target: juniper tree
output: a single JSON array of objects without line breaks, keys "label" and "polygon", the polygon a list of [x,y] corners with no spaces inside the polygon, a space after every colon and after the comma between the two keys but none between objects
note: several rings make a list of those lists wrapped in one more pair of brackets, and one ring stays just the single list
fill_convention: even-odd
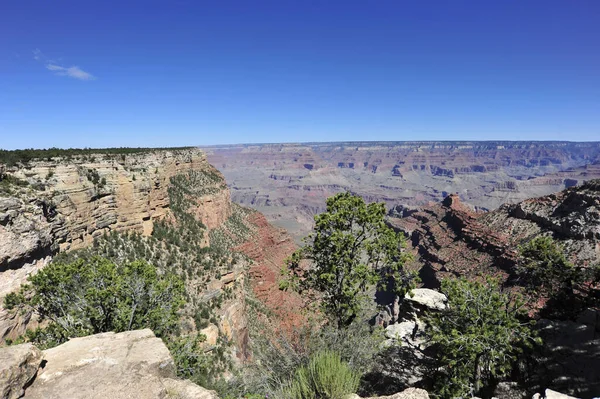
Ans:
[{"label": "juniper tree", "polygon": [[530,346],[539,341],[532,332],[529,322],[520,317],[523,302],[517,297],[501,291],[496,280],[488,279],[485,283],[458,279],[448,279],[442,281],[441,291],[448,297],[448,305],[445,310],[429,314],[427,318],[427,331],[437,353],[438,371],[435,380],[437,394],[443,398],[452,398],[476,395],[494,379],[507,375],[510,371],[513,363],[524,348]]},{"label": "juniper tree", "polygon": [[294,288],[305,296],[309,301],[319,303],[323,314],[341,328],[350,324],[363,307],[372,289],[383,290],[390,289],[400,296],[414,285],[415,275],[406,271],[404,267],[409,255],[401,249],[405,246],[405,239],[402,234],[394,232],[384,221],[385,207],[383,203],[366,204],[361,197],[344,192],[327,199],[325,212],[315,216],[315,230],[305,239],[306,244],[289,258],[284,272],[287,276],[281,288]]}]

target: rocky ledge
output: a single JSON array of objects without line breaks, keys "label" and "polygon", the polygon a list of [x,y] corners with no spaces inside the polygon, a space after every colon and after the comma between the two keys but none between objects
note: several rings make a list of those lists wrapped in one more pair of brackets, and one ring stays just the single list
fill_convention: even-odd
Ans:
[{"label": "rocky ledge", "polygon": [[30,344],[26,344],[0,349],[0,398],[9,399],[22,397],[28,399],[56,398],[85,399],[103,398],[124,399],[176,398],[185,399],[217,399],[217,395],[189,381],[176,378],[173,359],[161,339],[157,338],[150,329],[117,333],[106,333],[73,339],[59,346],[41,352]]}]

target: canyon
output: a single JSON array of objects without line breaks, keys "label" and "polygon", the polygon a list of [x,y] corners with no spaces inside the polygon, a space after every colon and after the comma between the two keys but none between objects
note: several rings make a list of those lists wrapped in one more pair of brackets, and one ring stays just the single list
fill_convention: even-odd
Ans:
[{"label": "canyon", "polygon": [[[32,275],[55,260],[74,254],[102,255],[121,262],[144,255],[159,268],[176,271],[184,276],[189,302],[180,313],[183,334],[204,333],[203,351],[213,351],[226,340],[231,358],[241,364],[251,358],[249,306],[259,302],[267,314],[274,315],[278,331],[298,331],[306,320],[300,296],[279,289],[280,272],[286,258],[297,249],[297,242],[312,226],[312,215],[323,210],[326,196],[345,190],[361,195],[368,201],[384,201],[389,208],[387,223],[408,238],[408,250],[414,256],[408,267],[419,274],[423,287],[419,290],[434,295],[443,278],[461,276],[473,279],[495,276],[508,286],[513,284],[519,246],[537,236],[550,235],[561,245],[570,261],[587,268],[600,262],[600,179],[599,143],[553,143],[364,143],[238,146],[203,150],[191,148],[150,150],[124,154],[100,152],[31,159],[17,164],[0,164],[0,299],[17,290]],[[214,397],[213,393],[175,377],[169,352],[149,330],[78,338],[44,352],[48,367],[39,366],[38,377],[27,393],[32,397],[43,397],[48,391],[116,361],[136,368],[144,359],[123,349],[139,341],[156,348],[161,355],[142,379],[150,381],[146,397],[167,397],[172,390]],[[597,350],[600,327],[597,310],[587,309],[572,320],[542,320],[539,325],[550,352],[542,374],[556,379],[540,384],[588,398],[600,388],[595,371],[600,365],[600,354]],[[34,314],[0,309],[0,340],[10,342],[39,323]],[[392,305],[390,316],[379,314],[376,318],[388,331],[388,340],[397,339],[402,328],[419,324],[415,321],[401,321]],[[140,376],[107,374],[106,379],[126,385]],[[40,352],[24,343],[25,355],[40,363]],[[61,367],[69,371],[48,386],[42,386]],[[197,320],[198,310],[211,306],[210,317]],[[89,365],[76,359],[90,359],[93,353],[99,354]],[[28,385],[18,377],[17,390]],[[292,228],[293,236],[277,225]],[[168,367],[167,374],[155,368]],[[262,210],[265,214],[236,203]],[[419,296],[402,301],[418,301]],[[592,365],[582,371],[581,364]],[[226,175],[233,176],[227,185]]]},{"label": "canyon", "polygon": [[600,142],[505,142],[501,141],[477,142],[421,142],[400,141],[396,142],[363,142],[229,145],[204,147],[208,161],[223,173],[231,190],[232,201],[257,210],[264,214],[268,221],[288,230],[298,244],[312,228],[314,215],[325,210],[325,199],[338,192],[347,191],[360,195],[369,202],[384,202],[390,208],[400,204],[412,206],[440,202],[449,194],[456,194],[466,203],[483,210],[493,210],[506,203],[515,203],[526,199],[550,194],[600,176]]}]

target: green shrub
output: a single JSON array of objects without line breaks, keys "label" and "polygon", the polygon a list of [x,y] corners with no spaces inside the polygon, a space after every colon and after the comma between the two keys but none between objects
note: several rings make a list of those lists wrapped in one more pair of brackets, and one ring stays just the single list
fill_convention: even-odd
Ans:
[{"label": "green shrub", "polygon": [[29,284],[18,294],[7,296],[6,303],[8,308],[14,308],[20,305],[31,308],[44,320],[51,321],[47,327],[33,332],[30,339],[43,346],[47,347],[62,343],[71,337],[87,335],[110,331],[118,332],[135,329],[150,328],[160,337],[176,329],[178,318],[178,312],[183,304],[184,286],[177,276],[167,273],[159,273],[155,267],[143,261],[129,263],[117,264],[105,258],[94,257],[86,260],[80,259],[70,262],[53,262],[35,275],[29,278]]},{"label": "green shrub", "polygon": [[308,364],[299,368],[289,386],[285,391],[284,395],[290,399],[343,399],[348,395],[354,393],[358,388],[360,379],[360,375],[352,370],[341,358],[336,352],[324,351],[314,355],[310,360]]},{"label": "green shrub", "polygon": [[522,312],[522,301],[516,296],[501,291],[496,280],[488,279],[485,283],[461,279],[443,279],[441,290],[448,298],[448,306],[445,310],[428,315],[427,319],[429,336],[437,351],[436,359],[438,363],[437,372],[434,378],[437,395],[442,398],[456,398],[480,394],[482,389],[490,387],[496,379],[509,375],[513,365],[525,348],[533,346],[534,342],[540,343]]}]

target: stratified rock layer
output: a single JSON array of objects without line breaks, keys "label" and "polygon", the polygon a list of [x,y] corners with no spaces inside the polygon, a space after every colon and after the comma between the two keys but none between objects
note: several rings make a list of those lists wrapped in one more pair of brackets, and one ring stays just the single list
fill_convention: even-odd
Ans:
[{"label": "stratified rock layer", "polygon": [[[8,197],[0,197],[0,282],[0,298],[24,281],[28,273],[34,272],[44,265],[44,258],[57,252],[84,247],[92,243],[94,238],[111,231],[136,231],[147,235],[152,232],[153,221],[165,217],[169,211],[169,198],[167,190],[171,176],[188,171],[209,171],[221,175],[207,162],[203,153],[197,149],[170,150],[120,156],[99,154],[86,157],[32,161],[25,166],[8,168],[6,173],[29,182],[31,186],[44,187],[43,191],[30,188],[20,190]],[[230,206],[229,193],[221,176],[218,193],[197,199],[203,206],[198,218],[207,224],[216,225],[223,222]]]},{"label": "stratified rock layer", "polygon": [[289,230],[298,243],[312,228],[314,214],[324,211],[326,197],[342,191],[349,191],[360,195],[368,201],[384,202],[390,207],[400,204],[423,205],[430,201],[440,201],[449,194],[458,193],[464,201],[479,208],[494,209],[505,203],[514,203],[525,199],[549,194],[594,178],[600,178],[600,143],[540,142],[340,142],[326,143],[237,145],[206,147],[209,161],[225,175],[231,188],[234,201],[264,213],[269,221]]},{"label": "stratified rock layer", "polygon": [[[13,187],[11,191],[0,191],[0,340],[14,338],[23,333],[26,327],[35,327],[36,320],[31,313],[7,312],[2,306],[4,295],[16,290],[29,276],[48,264],[56,253],[86,247],[96,238],[110,232],[135,232],[150,236],[155,221],[173,216],[169,194],[171,179],[176,176],[187,178],[186,189],[190,191],[190,212],[207,228],[201,240],[205,245],[209,245],[209,231],[220,228],[232,214],[232,205],[229,192],[222,175],[208,163],[203,152],[197,149],[176,149],[151,151],[124,155],[103,154],[36,160],[10,167],[0,165],[3,173],[30,183],[27,187]],[[244,271],[241,265],[218,275],[208,282],[210,292],[197,294],[218,295],[236,282],[239,295],[223,305],[219,324],[227,338],[238,344],[245,340],[245,323],[243,289]]]}]

